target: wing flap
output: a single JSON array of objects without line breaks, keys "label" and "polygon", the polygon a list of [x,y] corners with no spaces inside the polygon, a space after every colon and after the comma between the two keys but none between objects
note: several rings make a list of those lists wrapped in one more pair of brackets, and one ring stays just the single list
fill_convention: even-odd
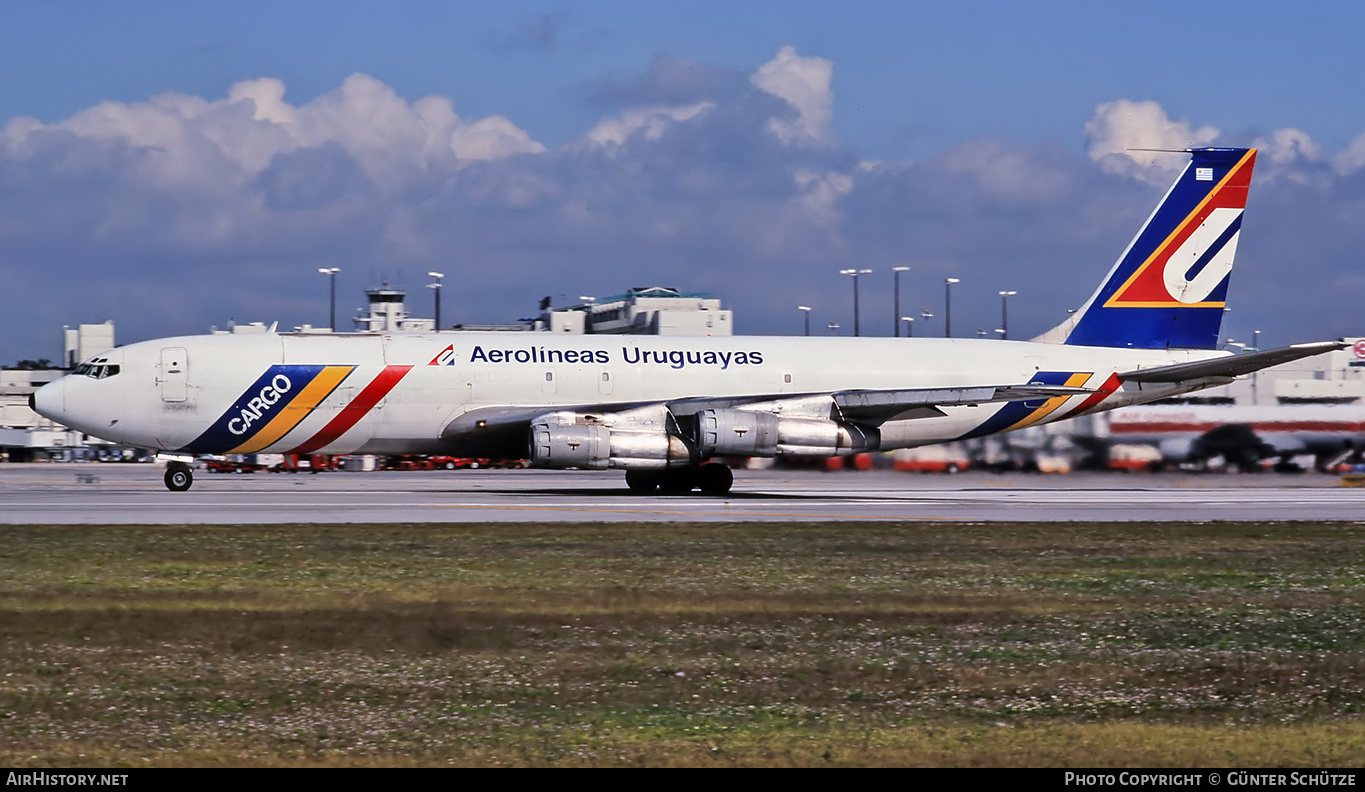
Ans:
[{"label": "wing flap", "polygon": [[835,404],[846,419],[861,423],[880,424],[886,421],[941,416],[943,407],[975,406],[980,404],[1059,397],[1082,396],[1093,394],[1095,389],[1060,385],[1029,384],[1025,385],[1013,385],[891,390],[863,390],[838,392],[833,394]]}]

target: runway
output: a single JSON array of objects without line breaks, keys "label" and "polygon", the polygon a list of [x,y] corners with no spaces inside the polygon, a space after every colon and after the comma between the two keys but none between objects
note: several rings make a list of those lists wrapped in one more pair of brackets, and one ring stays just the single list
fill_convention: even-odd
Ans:
[{"label": "runway", "polygon": [[737,471],[734,489],[728,496],[635,495],[625,488],[621,471],[410,471],[253,474],[211,474],[198,469],[192,490],[176,494],[163,488],[160,469],[144,464],[31,464],[0,466],[0,524],[197,524],[668,521],[831,521],[902,520],[1009,521],[1227,521],[1360,520],[1365,513],[1365,488],[1342,488],[1339,477],[1322,475],[1128,474],[993,474],[923,475],[893,472]]}]

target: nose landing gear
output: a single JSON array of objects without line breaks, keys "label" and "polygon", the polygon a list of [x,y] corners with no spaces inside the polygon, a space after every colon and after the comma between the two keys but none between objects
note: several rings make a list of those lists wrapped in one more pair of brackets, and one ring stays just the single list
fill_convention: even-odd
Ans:
[{"label": "nose landing gear", "polygon": [[182,463],[172,463],[168,465],[164,478],[164,483],[169,490],[175,492],[187,491],[193,483],[193,476],[190,467]]}]

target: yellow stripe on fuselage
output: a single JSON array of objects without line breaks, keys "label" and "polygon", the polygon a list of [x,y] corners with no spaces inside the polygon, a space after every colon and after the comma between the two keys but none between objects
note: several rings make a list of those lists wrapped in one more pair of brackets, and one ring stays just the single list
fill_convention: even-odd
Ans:
[{"label": "yellow stripe on fuselage", "polygon": [[301,422],[354,370],[355,366],[327,366],[277,415],[251,439],[226,453],[252,453],[267,447],[281,439]]},{"label": "yellow stripe on fuselage", "polygon": [[[1061,407],[1071,396],[1061,396],[1048,399],[1043,405],[1026,417],[1004,431],[1008,431],[1025,427],[1040,421]],[[1070,376],[1064,384],[1069,387],[1078,387],[1084,384],[1090,377],[1092,373],[1075,373]]]}]

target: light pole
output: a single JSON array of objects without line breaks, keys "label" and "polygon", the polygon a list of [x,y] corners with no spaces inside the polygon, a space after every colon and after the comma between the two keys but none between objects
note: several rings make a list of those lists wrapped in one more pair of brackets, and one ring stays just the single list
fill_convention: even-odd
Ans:
[{"label": "light pole", "polygon": [[[914,317],[904,317],[900,317],[900,321],[906,323],[907,333],[907,337],[913,338],[913,327]],[[899,331],[899,324],[898,329]]]},{"label": "light pole", "polygon": [[330,298],[329,329],[335,333],[335,296],[336,292],[335,283],[335,275],[340,271],[339,268],[331,267],[333,268],[318,268],[318,272],[329,276],[330,280]]},{"label": "light pole", "polygon": [[[1251,392],[1253,405],[1258,403],[1258,382],[1259,370],[1251,372]],[[1252,345],[1253,351],[1259,351],[1259,336],[1261,332],[1259,329],[1253,330],[1253,343]]]},{"label": "light pole", "polygon": [[827,326],[829,330],[832,335],[841,327],[837,322],[828,322]]},{"label": "light pole", "polygon": [[808,306],[798,306],[796,308],[804,314],[804,332],[805,336],[810,336],[810,313],[812,308]]},{"label": "light pole", "polygon": [[951,337],[951,285],[961,282],[959,278],[945,278],[945,338]]},{"label": "light pole", "polygon": [[854,310],[855,316],[854,333],[855,337],[860,335],[859,302],[859,296],[858,281],[859,275],[872,273],[872,269],[842,269],[839,274],[851,275],[853,279],[854,291]]},{"label": "light pole", "polygon": [[1017,294],[1017,291],[1002,291],[998,292],[1002,299],[1002,340],[1008,340],[1008,325],[1007,302],[1009,297]]},{"label": "light pole", "polygon": [[[894,286],[894,318],[901,318],[899,309],[900,303],[899,278],[901,273],[911,268],[907,266],[892,267]],[[894,321],[894,328],[896,337],[900,336],[900,326],[899,321]]]},{"label": "light pole", "polygon": [[427,288],[432,288],[435,292],[435,307],[434,330],[439,332],[441,325],[440,321],[441,307],[441,295],[442,279],[445,277],[443,273],[435,272],[428,272],[427,275],[436,279],[435,283],[427,284]]}]

